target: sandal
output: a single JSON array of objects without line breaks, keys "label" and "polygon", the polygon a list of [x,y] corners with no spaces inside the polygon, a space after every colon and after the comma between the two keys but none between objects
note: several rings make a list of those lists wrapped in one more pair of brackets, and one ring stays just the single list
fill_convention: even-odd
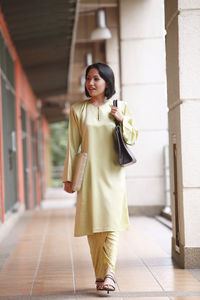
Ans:
[{"label": "sandal", "polygon": [[96,289],[97,291],[101,291],[103,287],[104,280],[100,279],[98,279],[95,281],[96,285]]},{"label": "sandal", "polygon": [[[101,290],[107,291],[107,293],[108,295],[110,291],[115,291],[115,285],[110,284],[103,284],[103,289]],[[106,278],[107,278],[111,279],[114,283],[115,284],[116,282],[112,275],[107,274],[104,279],[104,283]]]}]

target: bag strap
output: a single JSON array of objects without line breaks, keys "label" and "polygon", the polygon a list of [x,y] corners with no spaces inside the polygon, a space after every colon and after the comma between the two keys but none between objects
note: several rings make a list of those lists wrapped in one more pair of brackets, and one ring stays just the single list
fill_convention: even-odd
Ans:
[{"label": "bag strap", "polygon": [[113,106],[118,107],[118,105],[117,100],[113,100]]},{"label": "bag strap", "polygon": [[[118,107],[118,100],[113,100],[113,106]],[[119,125],[120,125],[120,123],[115,117],[114,119],[116,126]]]}]

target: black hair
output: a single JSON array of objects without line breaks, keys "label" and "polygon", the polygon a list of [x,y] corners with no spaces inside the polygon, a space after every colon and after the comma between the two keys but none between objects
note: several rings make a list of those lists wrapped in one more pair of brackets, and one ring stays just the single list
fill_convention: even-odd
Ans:
[{"label": "black hair", "polygon": [[[87,80],[87,76],[90,70],[93,69],[97,69],[99,73],[100,77],[104,79],[106,83],[106,87],[104,93],[104,94],[107,99],[110,99],[115,93],[115,81],[114,74],[111,68],[111,67],[104,63],[100,62],[96,63],[95,63],[88,66],[85,73],[85,77]],[[87,97],[91,97],[90,96],[85,85],[85,93]]]}]

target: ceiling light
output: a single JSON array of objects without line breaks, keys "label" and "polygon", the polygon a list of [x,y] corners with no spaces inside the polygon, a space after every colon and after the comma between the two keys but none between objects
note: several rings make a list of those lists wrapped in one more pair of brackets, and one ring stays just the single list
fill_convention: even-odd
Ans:
[{"label": "ceiling light", "polygon": [[97,12],[96,16],[97,22],[97,28],[92,31],[91,36],[91,40],[99,40],[110,39],[112,36],[110,30],[107,28],[105,20],[105,13],[104,9],[99,9]]},{"label": "ceiling light", "polygon": [[92,53],[87,53],[86,56],[86,66],[88,66],[92,64]]}]

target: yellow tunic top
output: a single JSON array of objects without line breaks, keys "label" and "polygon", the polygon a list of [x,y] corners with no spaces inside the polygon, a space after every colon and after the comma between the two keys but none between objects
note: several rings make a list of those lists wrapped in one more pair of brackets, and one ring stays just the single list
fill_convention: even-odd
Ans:
[{"label": "yellow tunic top", "polygon": [[[68,181],[72,181],[72,172],[74,160],[80,145],[82,152],[88,153],[84,176],[81,188],[77,193],[77,201],[74,236],[80,236],[87,235],[98,232],[127,230],[130,226],[128,213],[125,176],[125,169],[118,164],[118,156],[114,148],[113,133],[115,126],[114,118],[110,113],[114,101],[110,100],[98,107],[94,105],[87,100],[72,105],[70,111],[68,140],[67,153],[63,175],[63,182]],[[118,101],[118,106],[124,116],[123,122],[121,123],[123,136],[126,143],[133,145],[136,141],[138,132],[133,126],[133,122],[126,102],[122,101]]]}]

